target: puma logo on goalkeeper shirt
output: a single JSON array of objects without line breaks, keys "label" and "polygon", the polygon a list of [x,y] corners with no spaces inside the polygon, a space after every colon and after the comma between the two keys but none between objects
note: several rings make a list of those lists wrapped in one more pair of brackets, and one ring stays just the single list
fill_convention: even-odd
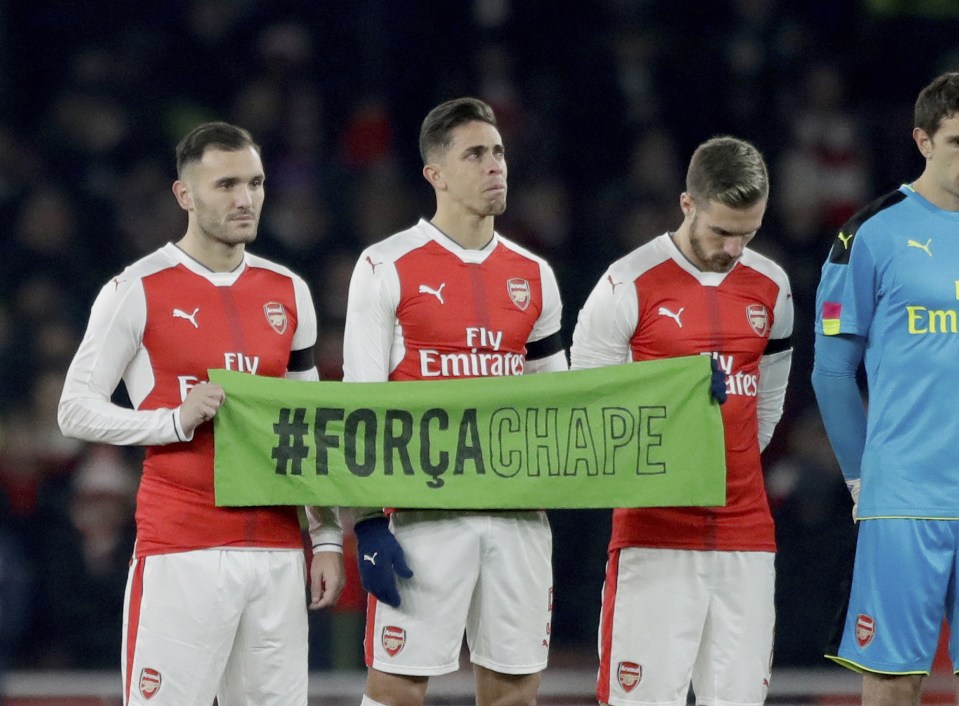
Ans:
[{"label": "puma logo on goalkeeper shirt", "polygon": [[195,318],[199,311],[199,307],[195,308],[192,314],[188,314],[184,311],[180,309],[176,308],[173,309],[172,314],[174,318],[180,318],[185,319],[191,322],[195,328],[199,328],[197,322]]},{"label": "puma logo on goalkeeper shirt", "polygon": [[665,307],[659,307],[658,312],[659,316],[667,316],[675,320],[679,328],[684,328],[680,318],[684,310],[684,307],[680,308],[678,312],[674,313]]},{"label": "puma logo on goalkeeper shirt", "polygon": [[423,293],[430,294],[434,296],[439,300],[441,304],[445,304],[442,294],[442,291],[446,284],[444,281],[436,290],[426,285],[421,284],[418,289],[419,293]]},{"label": "puma logo on goalkeeper shirt", "polygon": [[906,242],[908,247],[914,247],[920,249],[924,251],[931,257],[933,257],[929,248],[931,244],[932,239],[930,237],[925,244],[920,243],[916,240],[910,239]]},{"label": "puma logo on goalkeeper shirt", "polygon": [[855,234],[850,235],[846,235],[841,232],[838,235],[838,239],[843,243],[844,249],[848,250],[850,241],[851,241]]},{"label": "puma logo on goalkeeper shirt", "polygon": [[369,561],[372,565],[376,565],[375,559],[378,553],[379,552],[375,552],[371,555],[367,554],[364,554],[363,559],[365,561]]}]

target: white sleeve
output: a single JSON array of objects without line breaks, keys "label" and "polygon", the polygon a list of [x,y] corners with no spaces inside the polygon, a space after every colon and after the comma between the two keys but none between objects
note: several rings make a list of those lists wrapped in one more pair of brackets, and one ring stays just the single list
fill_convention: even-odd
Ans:
[{"label": "white sleeve", "polygon": [[530,334],[529,341],[539,341],[559,332],[562,324],[562,304],[558,285],[555,274],[550,266],[544,262],[540,263],[543,309]]},{"label": "white sleeve", "polygon": [[314,303],[308,285],[300,276],[293,276],[294,292],[297,309],[297,327],[291,343],[291,351],[303,350],[315,346],[317,339],[318,326]]},{"label": "white sleeve", "polygon": [[636,289],[611,268],[598,282],[579,313],[571,349],[571,369],[575,370],[623,364],[630,361],[630,341],[638,325],[639,307]]},{"label": "white sleeve", "polygon": [[[141,352],[146,313],[145,296],[140,278],[121,278],[113,280],[103,287],[93,305],[87,329],[76,354],[67,372],[58,410],[58,422],[63,435],[92,442],[126,445],[157,445],[189,440],[180,426],[178,409],[134,410],[111,403],[111,397],[134,358]],[[143,398],[132,400],[136,406]]]},{"label": "white sleeve", "polygon": [[335,508],[319,507],[309,507],[305,507],[305,513],[308,520],[309,533],[312,547],[314,551],[330,551],[342,553],[343,549],[343,534],[339,516],[339,510]]},{"label": "white sleeve", "polygon": [[792,349],[762,356],[760,363],[760,374],[757,398],[758,433],[760,451],[764,450],[771,441],[774,431],[783,414],[785,396],[791,365]]},{"label": "white sleeve", "polygon": [[[530,335],[529,342],[541,341],[551,336],[556,336],[556,346],[562,346],[561,341],[558,335],[561,331],[562,319],[562,303],[558,285],[555,274],[550,266],[545,263],[541,263],[543,311],[537,320]],[[524,374],[534,374],[544,372],[560,372],[569,370],[565,349],[557,350],[539,358],[528,358],[524,367]]]},{"label": "white sleeve", "polygon": [[397,322],[396,311],[399,301],[400,288],[398,275],[392,261],[384,261],[375,268],[366,262],[369,251],[364,251],[354,269],[350,283],[344,333],[343,366],[344,373],[343,380],[347,382],[387,382],[391,369],[391,351]]},{"label": "white sleeve", "polygon": [[774,322],[770,334],[769,344],[777,349],[773,352],[763,355],[760,361],[760,374],[757,398],[758,433],[760,450],[764,450],[771,441],[775,429],[782,416],[789,374],[791,367],[792,350],[788,343],[793,331],[794,315],[793,301],[788,279],[783,280],[774,309]]}]

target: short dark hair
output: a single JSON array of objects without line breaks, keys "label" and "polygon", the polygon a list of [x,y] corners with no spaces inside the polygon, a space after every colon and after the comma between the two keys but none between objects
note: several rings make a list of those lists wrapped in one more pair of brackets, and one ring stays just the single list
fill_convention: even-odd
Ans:
[{"label": "short dark hair", "polygon": [[451,131],[461,124],[477,121],[497,126],[495,114],[491,106],[478,98],[464,97],[445,102],[432,109],[425,118],[421,126],[419,141],[420,154],[424,164],[430,162],[430,157],[438,151],[446,151],[452,144]]},{"label": "short dark hair", "polygon": [[184,167],[190,163],[200,161],[208,148],[214,148],[226,151],[239,151],[252,146],[260,155],[260,147],[256,144],[248,131],[240,127],[224,122],[209,122],[200,125],[189,132],[179,143],[176,148],[176,161],[177,175],[181,178]]},{"label": "short dark hair", "polygon": [[749,142],[730,136],[719,136],[706,141],[695,150],[690,162],[686,179],[686,191],[695,200],[703,199],[717,202],[738,209],[750,207],[768,196],[769,186],[768,171],[763,157],[759,150]]},{"label": "short dark hair", "polygon": [[923,130],[931,137],[939,128],[942,120],[946,119],[959,111],[959,72],[949,72],[938,76],[919,93],[914,110],[914,126]]}]

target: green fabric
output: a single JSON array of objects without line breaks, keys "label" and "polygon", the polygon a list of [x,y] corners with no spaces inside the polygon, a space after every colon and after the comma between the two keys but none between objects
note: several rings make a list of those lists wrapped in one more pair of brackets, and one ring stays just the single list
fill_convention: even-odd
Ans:
[{"label": "green fabric", "polygon": [[473,509],[646,507],[651,506],[716,506],[725,504],[725,470],[723,428],[719,405],[709,395],[710,366],[707,356],[691,356],[590,370],[480,379],[381,383],[303,382],[211,369],[210,381],[224,387],[227,399],[214,418],[216,504],[225,506],[298,505]]}]

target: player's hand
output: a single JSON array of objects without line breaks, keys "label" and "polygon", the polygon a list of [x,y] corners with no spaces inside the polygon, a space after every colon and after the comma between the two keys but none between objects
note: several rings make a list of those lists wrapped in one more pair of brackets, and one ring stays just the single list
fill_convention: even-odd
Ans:
[{"label": "player's hand", "polygon": [[396,577],[410,578],[414,575],[406,563],[404,552],[390,530],[387,517],[378,516],[357,522],[354,529],[357,539],[357,549],[359,569],[363,587],[380,601],[394,607],[400,606],[400,596],[397,588]]},{"label": "player's hand", "polygon": [[726,374],[719,365],[716,358],[710,356],[711,369],[710,394],[721,406],[727,399],[726,384]]},{"label": "player's hand", "polygon": [[310,599],[309,610],[316,610],[332,606],[336,603],[345,584],[345,575],[343,565],[343,556],[341,552],[324,551],[313,554],[310,566]]},{"label": "player's hand", "polygon": [[858,501],[860,493],[861,479],[854,479],[856,480],[846,481],[846,486],[850,493],[852,501],[852,517],[854,522],[858,522]]},{"label": "player's hand", "polygon": [[189,437],[199,425],[213,419],[217,411],[225,401],[225,393],[222,387],[212,383],[203,382],[196,385],[189,391],[180,408],[180,423],[183,430]]}]

